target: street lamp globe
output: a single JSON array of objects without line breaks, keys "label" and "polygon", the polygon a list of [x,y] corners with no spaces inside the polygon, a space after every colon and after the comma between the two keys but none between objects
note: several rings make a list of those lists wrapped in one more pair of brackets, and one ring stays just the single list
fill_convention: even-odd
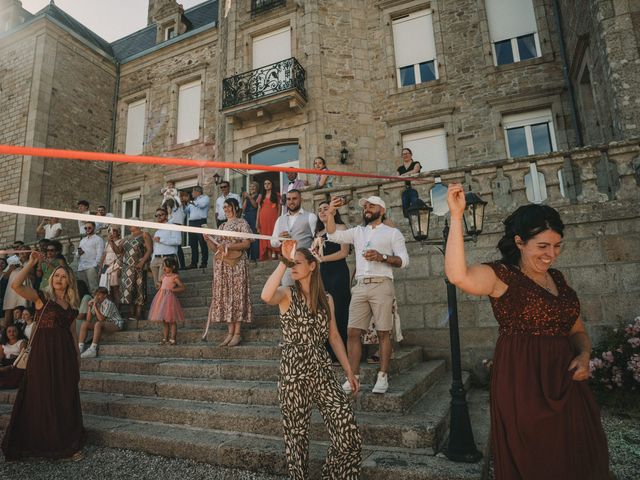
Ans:
[{"label": "street lamp globe", "polygon": [[429,224],[432,208],[423,201],[419,199],[409,207],[408,212],[409,220],[413,237],[417,241],[423,241],[427,240],[429,232]]},{"label": "street lamp globe", "polygon": [[465,231],[468,236],[477,237],[482,232],[483,228],[484,212],[487,202],[483,200],[474,192],[468,192],[465,194],[466,206],[463,217],[464,219]]}]

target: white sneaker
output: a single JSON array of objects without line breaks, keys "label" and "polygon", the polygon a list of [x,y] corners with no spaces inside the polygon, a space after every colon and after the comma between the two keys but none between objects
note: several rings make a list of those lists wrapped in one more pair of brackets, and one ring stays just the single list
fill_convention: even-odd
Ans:
[{"label": "white sneaker", "polygon": [[387,373],[383,372],[378,372],[377,380],[375,385],[373,389],[372,388],[372,393],[383,394],[387,392],[388,388],[388,377]]},{"label": "white sneaker", "polygon": [[[343,389],[345,393],[350,394],[352,393],[352,388],[348,378],[342,386]],[[360,378],[359,374],[354,376],[359,380]]]},{"label": "white sneaker", "polygon": [[80,357],[84,359],[85,358],[93,358],[97,357],[97,348],[93,346],[90,346],[89,348],[82,353]]}]

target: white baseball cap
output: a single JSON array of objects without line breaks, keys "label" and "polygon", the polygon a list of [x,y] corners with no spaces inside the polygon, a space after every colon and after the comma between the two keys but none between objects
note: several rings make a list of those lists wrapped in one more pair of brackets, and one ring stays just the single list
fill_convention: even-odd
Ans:
[{"label": "white baseball cap", "polygon": [[385,203],[380,197],[376,196],[371,196],[367,198],[363,198],[359,200],[359,205],[360,207],[364,207],[365,203],[369,202],[368,203],[379,206],[386,210],[386,205]]}]

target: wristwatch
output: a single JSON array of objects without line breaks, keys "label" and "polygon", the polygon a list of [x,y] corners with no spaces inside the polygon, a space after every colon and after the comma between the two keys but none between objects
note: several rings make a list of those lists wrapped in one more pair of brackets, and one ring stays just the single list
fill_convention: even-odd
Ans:
[{"label": "wristwatch", "polygon": [[384,254],[382,256],[382,262],[386,263],[388,259],[388,255]]}]

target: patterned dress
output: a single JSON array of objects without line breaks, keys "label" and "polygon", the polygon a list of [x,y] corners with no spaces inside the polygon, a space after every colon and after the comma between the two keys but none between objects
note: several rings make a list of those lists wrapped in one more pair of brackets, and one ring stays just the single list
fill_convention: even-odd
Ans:
[{"label": "patterned dress", "polygon": [[[253,314],[250,293],[250,286],[248,268],[248,262],[246,252],[242,252],[242,255],[237,263],[233,266],[217,258],[214,265],[212,291],[212,301],[208,316],[208,323],[252,322]],[[250,226],[244,219],[234,218],[221,225],[219,229],[230,231],[246,233],[252,233]],[[240,239],[219,236],[215,240],[222,245],[234,243]]]},{"label": "patterned dress", "polygon": [[331,443],[322,470],[322,480],[354,480],[360,478],[361,453],[362,441],[349,400],[336,378],[331,366],[331,361],[325,346],[329,332],[329,317],[324,310],[313,315],[297,288],[293,287],[291,291],[292,297],[289,309],[280,316],[283,336],[283,345],[280,364],[279,395],[283,422],[285,449],[290,479],[301,480],[309,478],[308,446],[309,442],[309,427],[313,402],[318,406],[330,435]]},{"label": "patterned dress", "polygon": [[145,253],[144,234],[137,236],[132,235],[125,238],[123,243],[124,253],[122,259],[122,263],[120,283],[121,303],[126,304],[144,305],[146,301],[146,293],[147,289],[146,280],[146,269],[138,270],[135,265],[141,260]]},{"label": "patterned dress", "polygon": [[66,458],[81,450],[86,438],[86,433],[84,429],[78,384],[80,376],[76,347],[70,330],[79,312],[70,306],[65,309],[53,300],[48,302],[41,291],[39,295],[44,305],[43,309],[37,311],[38,325],[33,339],[27,368],[15,399],[11,418],[2,443],[5,460],[12,460],[27,457]]},{"label": "patterned dress", "polygon": [[492,445],[496,480],[527,479],[599,480],[608,478],[608,453],[606,437],[602,427],[599,410],[586,381],[574,381],[568,367],[575,355],[568,335],[580,313],[580,304],[575,291],[568,286],[562,274],[554,269],[548,270],[558,290],[558,297],[544,289],[516,268],[499,263],[488,264],[509,288],[500,298],[489,298],[499,326],[499,337],[495,349],[491,383],[491,411]]}]

